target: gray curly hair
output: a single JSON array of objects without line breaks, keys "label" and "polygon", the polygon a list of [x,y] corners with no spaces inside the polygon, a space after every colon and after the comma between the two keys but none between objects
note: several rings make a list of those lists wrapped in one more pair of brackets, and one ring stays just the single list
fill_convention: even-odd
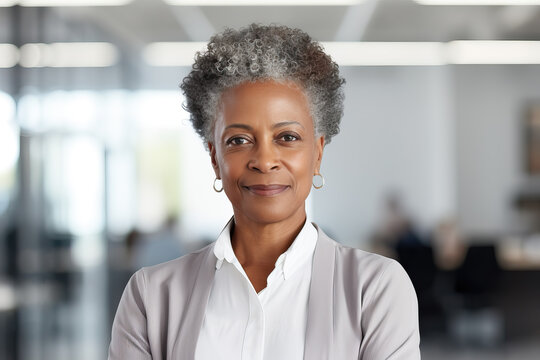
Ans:
[{"label": "gray curly hair", "polygon": [[228,29],[213,36],[208,43],[206,51],[197,53],[190,73],[184,79],[180,86],[186,97],[184,108],[191,114],[190,119],[197,133],[201,136],[205,143],[212,142],[213,127],[221,94],[226,90],[248,81],[252,82],[264,80],[292,81],[301,87],[307,96],[314,124],[316,135],[323,135],[326,143],[330,143],[332,137],[339,132],[339,126],[343,111],[343,102],[344,96],[342,86],[345,80],[340,77],[338,65],[324,52],[321,46],[303,31],[284,26],[252,24],[240,30]]}]

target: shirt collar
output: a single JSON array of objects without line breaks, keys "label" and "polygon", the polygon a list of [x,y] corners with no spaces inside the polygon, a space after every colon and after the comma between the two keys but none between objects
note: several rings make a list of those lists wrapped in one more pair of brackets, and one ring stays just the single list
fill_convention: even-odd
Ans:
[{"label": "shirt collar", "polygon": [[[291,276],[307,259],[312,257],[317,240],[318,234],[316,229],[310,221],[306,220],[301,230],[289,248],[279,256],[275,264],[275,269],[280,270],[277,272],[283,274],[285,279]],[[232,248],[230,233],[234,223],[234,217],[232,217],[220,234],[214,246],[214,254],[217,258],[216,269],[220,269],[224,261],[234,264],[238,262],[236,257]],[[268,282],[271,282],[273,275],[276,271],[273,271],[268,278]]]},{"label": "shirt collar", "polygon": [[236,257],[232,248],[231,240],[230,235],[232,228],[234,225],[234,217],[231,218],[219,235],[214,247],[214,254],[217,259],[216,265],[216,269],[220,269],[224,260],[230,263],[233,263],[237,261]]}]

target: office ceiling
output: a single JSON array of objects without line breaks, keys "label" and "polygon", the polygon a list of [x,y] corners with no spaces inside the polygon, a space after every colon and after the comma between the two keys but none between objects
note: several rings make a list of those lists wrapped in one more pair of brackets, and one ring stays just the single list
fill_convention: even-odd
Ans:
[{"label": "office ceiling", "polygon": [[367,0],[363,3],[353,6],[232,7],[215,6],[209,7],[196,7],[170,6],[162,0],[135,0],[131,3],[122,7],[64,8],[57,9],[62,15],[72,18],[83,17],[89,19],[115,37],[128,43],[141,46],[149,42],[162,41],[206,41],[211,34],[226,27],[240,27],[252,22],[267,23],[278,23],[302,28],[318,40],[326,41],[447,41],[459,39],[530,40],[540,40],[540,6],[431,6],[419,5],[410,0]]}]

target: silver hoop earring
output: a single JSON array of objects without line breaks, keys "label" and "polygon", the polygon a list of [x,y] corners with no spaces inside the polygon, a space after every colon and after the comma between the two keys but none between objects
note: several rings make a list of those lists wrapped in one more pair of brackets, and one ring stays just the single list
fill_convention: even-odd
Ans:
[{"label": "silver hoop earring", "polygon": [[218,193],[222,191],[223,191],[223,186],[222,184],[220,189],[219,190],[216,186],[216,182],[217,180],[221,180],[222,179],[215,178],[213,185],[213,187],[214,191],[218,192]]},{"label": "silver hoop earring", "polygon": [[318,189],[322,188],[325,184],[325,178],[320,174],[315,174],[313,177],[319,176],[321,180],[321,181],[320,185],[316,185],[314,182],[312,183],[314,188],[317,189]]}]

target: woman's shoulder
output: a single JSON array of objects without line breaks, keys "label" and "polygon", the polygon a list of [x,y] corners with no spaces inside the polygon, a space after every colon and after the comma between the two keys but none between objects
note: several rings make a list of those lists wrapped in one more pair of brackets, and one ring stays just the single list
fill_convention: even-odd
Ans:
[{"label": "woman's shoulder", "polygon": [[[357,331],[361,340],[359,358],[390,358],[394,356],[405,359],[420,359],[419,346],[418,317],[418,303],[414,288],[407,274],[403,268],[396,260],[376,254],[343,245],[322,234],[319,239],[333,247],[335,260],[333,292],[335,304],[334,311],[340,312],[342,317],[349,319],[351,324],[359,324],[351,330]],[[348,330],[346,322],[343,327]]]},{"label": "woman's shoulder", "polygon": [[348,266],[350,268],[355,268],[364,273],[379,273],[383,271],[395,271],[402,266],[395,260],[382,255],[356,248],[351,247],[335,242],[336,254],[336,260],[342,262],[344,266]]},{"label": "woman's shoulder", "polygon": [[362,293],[375,289],[390,287],[405,288],[409,291],[412,287],[409,277],[399,262],[393,259],[377,254],[344,245],[332,239],[321,231],[319,236],[320,240],[329,242],[335,248],[335,271],[337,271],[338,277],[345,281],[352,282],[348,285],[355,287],[358,286]]}]

